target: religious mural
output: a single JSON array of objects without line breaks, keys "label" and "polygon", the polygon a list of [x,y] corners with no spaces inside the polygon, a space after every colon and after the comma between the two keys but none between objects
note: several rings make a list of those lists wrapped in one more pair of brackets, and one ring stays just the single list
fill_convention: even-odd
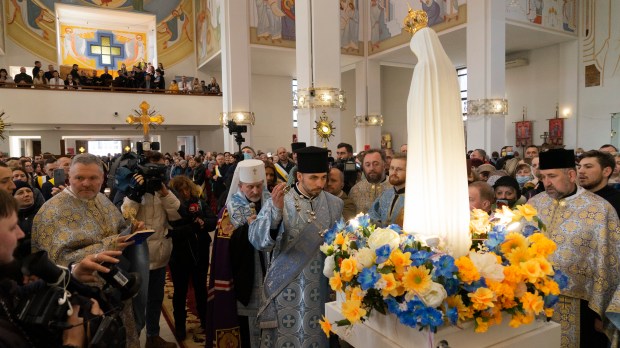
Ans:
[{"label": "religious mural", "polygon": [[4,55],[6,51],[5,49],[4,28],[4,15],[2,3],[0,1],[0,55]]},{"label": "religious mural", "polygon": [[258,44],[294,48],[295,46],[295,0],[250,0],[250,42],[253,44]]},{"label": "religious mural", "polygon": [[[54,4],[59,3],[95,7],[106,9],[136,11],[150,13],[156,15],[157,34],[158,61],[167,66],[173,65],[193,53],[194,48],[193,35],[193,9],[191,0],[48,0],[4,0],[4,4],[7,36],[19,45],[37,56],[53,62],[57,61],[56,24]],[[66,33],[60,32],[60,43],[64,44]]]},{"label": "religious mural", "polygon": [[203,65],[221,50],[221,27],[223,14],[222,13],[222,0],[195,0],[196,24],[196,54],[198,66]]},{"label": "religious mural", "polygon": [[62,24],[60,27],[61,35],[61,65],[65,65],[70,66],[77,63],[80,67],[101,71],[107,66],[111,71],[118,70],[123,63],[128,67],[151,61],[150,57],[147,56],[147,34],[144,32],[135,32],[102,30],[95,28],[89,28]]},{"label": "religious mural", "polygon": [[508,0],[506,3],[506,18],[538,25],[545,28],[557,30],[569,33],[576,33],[577,27],[577,13],[578,7],[577,0]]},{"label": "religious mural", "polygon": [[372,54],[410,42],[410,34],[406,33],[403,28],[403,21],[407,14],[410,6],[415,10],[423,10],[428,14],[429,25],[437,32],[462,24],[466,23],[466,0],[418,0],[409,2],[400,0],[370,0],[369,19],[369,53]]},{"label": "religious mural", "polygon": [[157,25],[158,61],[167,66],[172,65],[182,60],[194,52],[193,31],[193,9],[191,0],[183,0]]},{"label": "religious mural", "polygon": [[585,68],[585,87],[599,86],[603,86],[606,79],[616,78],[620,78],[620,29],[620,21],[616,20],[612,20],[612,13],[620,13],[620,1],[614,0],[584,0],[582,19],[583,27],[581,29],[583,57],[582,57]]},{"label": "religious mural", "polygon": [[359,0],[340,0],[340,17],[341,51],[345,54],[352,54],[363,55],[363,38],[361,28],[363,27],[360,21]]}]

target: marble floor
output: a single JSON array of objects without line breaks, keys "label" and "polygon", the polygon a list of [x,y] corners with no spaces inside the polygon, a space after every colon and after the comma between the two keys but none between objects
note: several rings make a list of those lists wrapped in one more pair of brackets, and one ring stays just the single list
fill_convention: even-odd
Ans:
[{"label": "marble floor", "polygon": [[[162,337],[165,341],[177,343],[177,346],[179,346],[174,335],[170,327],[162,314],[161,316],[160,314],[160,337]],[[140,344],[143,348],[146,342],[146,331],[147,330],[143,329],[140,336]]]}]

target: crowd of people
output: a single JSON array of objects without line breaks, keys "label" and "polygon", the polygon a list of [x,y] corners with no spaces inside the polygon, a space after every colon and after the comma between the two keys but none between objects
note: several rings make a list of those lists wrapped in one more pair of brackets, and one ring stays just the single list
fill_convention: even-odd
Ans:
[{"label": "crowd of people", "polygon": [[[338,338],[327,339],[317,323],[329,295],[324,289],[323,262],[319,248],[323,241],[319,234],[343,217],[347,220],[365,212],[379,228],[403,223],[406,188],[407,144],[395,152],[391,149],[371,149],[354,155],[351,144],[338,143],[335,157],[327,150],[293,142],[290,148],[280,147],[273,156],[245,145],[239,153],[201,151],[197,154],[147,152],[140,167],[131,164],[141,160],[134,154],[99,157],[87,154],[70,157],[45,155],[3,159],[0,165],[0,189],[17,199],[17,222],[23,233],[13,252],[18,260],[38,250],[46,250],[53,261],[62,266],[80,265],[90,271],[92,261],[125,259],[128,271],[140,274],[141,287],[124,311],[128,346],[134,346],[139,333],[146,327],[147,347],[174,347],[176,343],[164,341],[159,334],[159,318],[164,296],[165,275],[169,269],[174,286],[173,302],[175,337],[180,341],[186,338],[186,300],[189,282],[193,283],[196,309],[207,338],[206,347],[212,347],[218,332],[232,332],[242,347],[279,347],[286,341],[301,346],[338,346]],[[580,330],[575,331],[597,347],[606,347],[615,330],[603,311],[620,278],[617,256],[619,251],[620,155],[615,147],[607,144],[594,151],[526,147],[522,158],[511,145],[489,155],[480,148],[467,153],[470,210],[480,209],[492,215],[496,209],[511,208],[527,202],[535,207],[560,252],[554,263],[573,278],[567,295],[581,310]],[[154,233],[143,243],[128,241],[124,229],[152,229]],[[570,252],[577,244],[581,249],[577,256]],[[592,275],[584,279],[580,274]]]},{"label": "crowd of people", "polygon": [[182,76],[180,81],[172,80],[166,85],[165,72],[162,62],[156,67],[151,63],[142,62],[128,69],[124,63],[116,73],[109,71],[108,67],[104,67],[104,72],[99,77],[96,69],[91,72],[79,68],[78,64],[73,64],[72,69],[64,77],[51,63],[46,71],[42,70],[41,61],[35,61],[35,65],[30,74],[28,74],[25,67],[20,67],[20,72],[12,78],[4,68],[0,68],[0,87],[11,86],[26,88],[68,89],[115,90],[123,89],[141,91],[164,92],[176,94],[198,94],[221,95],[221,89],[216,79],[213,76],[208,84],[203,80],[196,78],[190,81],[186,76]]}]

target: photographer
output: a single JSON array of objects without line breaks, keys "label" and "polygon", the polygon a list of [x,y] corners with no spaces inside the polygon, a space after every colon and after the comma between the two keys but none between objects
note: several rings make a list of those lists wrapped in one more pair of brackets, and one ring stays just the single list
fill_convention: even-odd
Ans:
[{"label": "photographer", "polygon": [[[15,273],[8,270],[14,268],[16,263],[12,256],[18,242],[24,235],[18,224],[17,213],[17,202],[7,192],[0,190],[0,347],[34,347],[33,339],[48,340],[46,346],[52,346],[49,340],[54,337],[41,337],[40,331],[30,335],[27,328],[18,322],[16,308],[18,295],[21,289],[17,282],[8,275]],[[102,252],[99,256],[89,255],[76,265],[73,275],[80,281],[90,281],[94,271],[105,272],[110,270],[93,261],[98,257],[102,261],[114,263],[119,261],[114,257],[120,255],[119,251]],[[62,345],[72,347],[82,347],[86,336],[84,331],[83,318],[77,317],[80,310],[79,306],[74,306],[72,315],[67,318],[67,324],[73,326],[62,333]],[[93,301],[90,313],[95,316],[103,314],[97,303]]]},{"label": "photographer", "polygon": [[138,334],[146,324],[147,347],[177,347],[174,343],[164,341],[159,335],[160,328],[159,323],[161,308],[163,302],[166,270],[172,249],[172,241],[166,237],[168,230],[168,222],[180,219],[178,211],[180,204],[179,200],[168,190],[163,182],[165,168],[163,155],[159,152],[152,151],[146,155],[147,164],[140,169],[141,173],[134,173],[122,205],[121,210],[130,216],[132,211],[138,220],[144,221],[147,228],[156,232],[148,238],[147,243],[142,243],[133,247],[133,252],[140,256],[133,260],[149,260],[148,272],[144,272],[146,264],[140,266],[143,283],[141,291],[134,299],[134,314]]}]

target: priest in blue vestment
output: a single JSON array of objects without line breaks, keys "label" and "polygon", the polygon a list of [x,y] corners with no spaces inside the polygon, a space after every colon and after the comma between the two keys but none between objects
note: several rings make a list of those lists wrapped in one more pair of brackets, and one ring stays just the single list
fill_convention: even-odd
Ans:
[{"label": "priest in blue vestment", "polygon": [[282,184],[273,189],[272,197],[266,201],[256,219],[249,225],[249,239],[256,249],[271,252],[271,261],[264,281],[261,306],[258,311],[258,320],[261,330],[261,347],[328,347],[328,341],[317,322],[322,318],[328,294],[327,278],[322,274],[324,259],[319,249],[323,241],[322,233],[342,217],[343,201],[323,190],[327,180],[328,164],[327,150],[311,146],[297,151],[298,166],[297,183],[288,190]]}]

